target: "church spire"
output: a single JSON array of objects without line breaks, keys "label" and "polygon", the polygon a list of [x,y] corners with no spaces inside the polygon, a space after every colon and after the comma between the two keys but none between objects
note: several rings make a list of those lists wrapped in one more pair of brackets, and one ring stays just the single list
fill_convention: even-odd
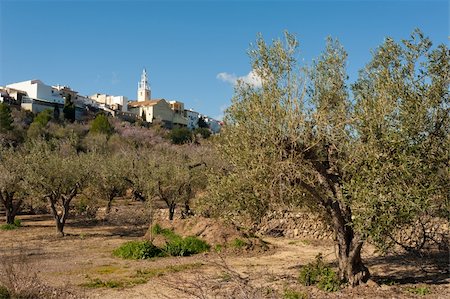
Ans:
[{"label": "church spire", "polygon": [[144,68],[142,73],[140,82],[138,82],[138,96],[137,100],[139,101],[143,101],[150,100],[151,96],[150,86],[149,86],[148,82],[148,78],[147,73],[145,68]]}]

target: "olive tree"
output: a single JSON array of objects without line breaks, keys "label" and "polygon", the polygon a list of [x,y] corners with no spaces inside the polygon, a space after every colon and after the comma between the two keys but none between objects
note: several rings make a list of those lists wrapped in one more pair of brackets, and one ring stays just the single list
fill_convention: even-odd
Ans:
[{"label": "olive tree", "polygon": [[91,166],[93,166],[92,177],[90,184],[93,188],[92,189],[95,193],[107,202],[106,214],[109,214],[114,198],[123,194],[130,185],[130,181],[128,180],[131,163],[125,154],[119,152],[117,153],[110,153],[92,154],[93,157]]},{"label": "olive tree", "polygon": [[[305,207],[322,216],[334,232],[340,278],[353,286],[367,280],[371,275],[361,259],[361,247],[369,237],[380,240],[377,236],[395,228],[401,217],[414,218],[434,200],[442,199],[448,186],[448,156],[444,154],[448,146],[448,50],[444,45],[431,52],[429,41],[416,33],[411,40],[398,44],[389,39],[376,50],[373,58],[354,86],[355,96],[353,101],[347,86],[346,64],[347,54],[338,41],[329,38],[323,54],[306,71],[297,64],[298,43],[295,37],[287,33],[285,41],[277,40],[268,45],[261,36],[250,51],[253,71],[261,80],[261,86],[238,82],[230,108],[225,113],[225,127],[217,141],[217,152],[231,165],[223,169],[222,174],[213,173],[209,190],[211,205],[219,214],[232,217],[245,216],[257,222],[269,211],[282,204]],[[403,208],[399,214],[395,209],[399,206]],[[434,157],[427,157],[427,151]]]},{"label": "olive tree", "polygon": [[0,150],[0,203],[5,207],[6,213],[6,224],[14,224],[15,217],[20,210],[25,194],[23,183],[23,177],[25,170],[25,166],[22,151],[1,147]]},{"label": "olive tree", "polygon": [[153,180],[155,181],[154,194],[161,200],[165,202],[169,211],[169,220],[173,220],[176,208],[179,204],[183,206],[182,216],[184,217],[191,214],[190,203],[198,188],[204,181],[199,180],[202,176],[201,167],[204,163],[201,162],[201,157],[193,155],[195,152],[191,150],[189,144],[182,148],[168,147],[160,147],[155,153],[153,169]]},{"label": "olive tree", "polygon": [[76,149],[68,142],[58,142],[54,141],[48,142],[42,141],[38,141],[33,143],[26,158],[28,167],[26,181],[33,194],[48,201],[55,221],[57,233],[64,237],[64,227],[69,215],[71,201],[83,190],[89,180],[91,172],[89,167],[90,163],[90,155],[83,153],[77,153]]}]

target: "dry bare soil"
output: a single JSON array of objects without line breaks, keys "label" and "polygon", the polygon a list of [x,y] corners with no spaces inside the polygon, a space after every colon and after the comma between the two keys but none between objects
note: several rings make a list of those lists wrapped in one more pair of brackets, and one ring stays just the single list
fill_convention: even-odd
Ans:
[{"label": "dry bare soil", "polygon": [[[297,280],[299,269],[304,265],[312,261],[318,253],[322,253],[327,262],[334,263],[334,250],[331,241],[262,237],[269,245],[268,250],[247,250],[231,247],[218,253],[213,248],[210,252],[189,257],[169,257],[146,260],[124,260],[113,256],[112,251],[126,241],[142,239],[149,226],[118,224],[102,221],[68,220],[65,237],[58,237],[55,233],[54,223],[50,215],[19,216],[22,221],[22,228],[9,231],[0,231],[0,258],[3,270],[8,268],[15,272],[16,277],[22,276],[26,279],[37,279],[40,283],[65,291],[53,297],[92,298],[449,298],[448,255],[435,257],[438,265],[407,255],[383,256],[377,255],[372,247],[366,245],[363,256],[373,275],[374,282],[352,289],[346,288],[330,294],[313,287],[305,287],[300,285]],[[11,271],[2,271],[2,280],[10,279]],[[428,295],[417,295],[418,290],[428,290]]]}]

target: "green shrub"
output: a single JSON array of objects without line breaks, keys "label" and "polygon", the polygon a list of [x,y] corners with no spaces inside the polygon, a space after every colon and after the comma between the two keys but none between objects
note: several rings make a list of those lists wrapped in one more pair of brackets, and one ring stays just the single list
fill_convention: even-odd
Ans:
[{"label": "green shrub", "polygon": [[190,236],[192,237],[180,238],[182,237],[174,238],[168,242],[165,247],[165,251],[172,256],[188,256],[199,253],[207,251],[210,249],[210,245],[205,242],[206,241],[201,240],[196,237]]},{"label": "green shrub", "polygon": [[113,128],[109,121],[107,116],[103,114],[100,114],[96,116],[96,118],[91,122],[90,132],[94,133],[98,133],[107,135],[111,135],[113,132]]},{"label": "green shrub", "polygon": [[247,246],[248,244],[244,240],[237,238],[236,238],[231,242],[231,246],[235,248],[242,248]]},{"label": "green shrub", "polygon": [[45,127],[50,120],[51,120],[53,115],[53,111],[51,109],[47,109],[43,111],[37,114],[38,115],[34,118],[33,123],[38,123],[41,127]]},{"label": "green shrub", "polygon": [[300,270],[299,279],[300,283],[306,286],[315,285],[320,289],[326,291],[331,292],[339,290],[340,286],[340,282],[336,273],[336,272],[329,267],[324,264],[322,255],[320,252],[316,257],[315,261],[306,265]]},{"label": "green shrub", "polygon": [[154,257],[163,256],[163,251],[148,241],[131,241],[125,243],[118,248],[113,251],[113,255],[126,259],[146,259]]},{"label": "green shrub", "polygon": [[174,128],[168,135],[171,140],[173,144],[182,144],[191,142],[193,138],[192,132],[189,129],[185,128]]},{"label": "green shrub", "polygon": [[4,286],[0,285],[0,299],[7,299],[11,298],[11,295],[8,289]]},{"label": "green shrub", "polygon": [[194,135],[196,135],[200,134],[202,137],[202,138],[206,139],[210,137],[211,135],[211,131],[207,128],[198,128],[194,130]]},{"label": "green shrub", "polygon": [[0,132],[4,132],[9,131],[13,129],[13,119],[11,113],[11,109],[7,104],[1,103],[0,104]]}]

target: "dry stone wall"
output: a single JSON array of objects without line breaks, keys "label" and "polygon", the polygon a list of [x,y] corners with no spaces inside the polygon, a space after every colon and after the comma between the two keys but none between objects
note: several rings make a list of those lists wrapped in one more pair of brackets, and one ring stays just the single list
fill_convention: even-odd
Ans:
[{"label": "dry stone wall", "polygon": [[333,233],[329,227],[321,219],[314,215],[304,212],[285,212],[275,212],[270,214],[263,219],[259,228],[259,232],[264,235],[279,237],[298,238],[303,238],[324,240],[333,239]]}]

